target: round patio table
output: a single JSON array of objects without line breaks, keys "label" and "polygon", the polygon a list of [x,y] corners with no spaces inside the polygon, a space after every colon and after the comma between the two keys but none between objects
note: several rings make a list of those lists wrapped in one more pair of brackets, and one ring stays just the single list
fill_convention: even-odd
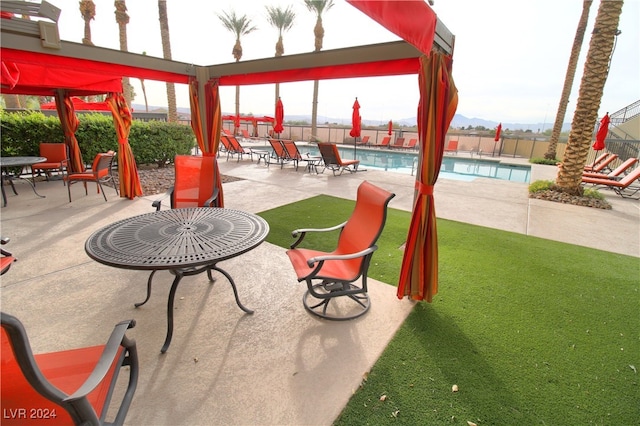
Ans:
[{"label": "round patio table", "polygon": [[266,221],[259,216],[243,211],[221,208],[186,208],[159,211],[135,216],[112,223],[93,233],[85,242],[85,250],[91,258],[103,264],[119,268],[139,270],[151,270],[147,285],[147,297],[143,302],[135,303],[136,308],[149,300],[153,275],[159,270],[168,270],[175,276],[169,295],[167,309],[167,336],[160,352],[165,353],[170,344],[173,331],[173,308],[176,291],[183,276],[195,275],[206,271],[212,282],[211,270],[221,272],[228,280],[232,287],[237,305],[244,311],[250,314],[254,312],[241,305],[235,283],[231,276],[217,265],[221,261],[236,257],[251,250],[261,244],[269,233],[269,227]]},{"label": "round patio table", "polygon": [[25,180],[31,187],[36,195],[41,198],[45,198],[45,196],[38,193],[35,187],[35,181],[32,174],[32,180],[25,178],[21,178],[21,175],[15,176],[7,171],[8,168],[15,167],[20,167],[22,168],[27,167],[31,168],[33,164],[41,163],[46,161],[46,157],[28,156],[20,156],[16,157],[0,157],[0,167],[1,171],[0,176],[0,183],[3,201],[3,206],[7,206],[7,200],[4,185],[6,179],[9,183],[15,195],[19,195],[18,194],[13,183],[13,178],[16,177]]}]

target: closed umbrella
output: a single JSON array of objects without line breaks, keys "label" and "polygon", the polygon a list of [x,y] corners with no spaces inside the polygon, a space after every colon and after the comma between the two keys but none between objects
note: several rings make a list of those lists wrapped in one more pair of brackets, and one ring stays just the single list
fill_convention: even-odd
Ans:
[{"label": "closed umbrella", "polygon": [[[499,142],[500,140],[502,126],[500,122],[496,129],[496,133],[495,135],[494,142],[495,142]],[[494,147],[493,149],[492,156],[496,155],[495,154],[495,146],[496,144],[494,143]]]},{"label": "closed umbrella", "polygon": [[446,133],[456,110],[458,101],[457,92],[451,73],[452,57],[438,52],[431,52],[430,56],[421,56],[420,61],[419,81],[420,97],[418,109],[418,131],[420,146],[418,172],[416,176],[416,195],[401,268],[397,294],[400,299],[406,296],[413,300],[425,300],[431,302],[438,289],[438,253],[436,219],[433,190],[442,162]]},{"label": "closed umbrella", "polygon": [[607,112],[603,118],[601,119],[599,127],[596,135],[596,139],[592,147],[596,151],[605,150],[605,140],[607,136],[610,120],[610,118]]},{"label": "closed umbrella", "polygon": [[119,148],[118,153],[118,172],[121,197],[127,197],[130,199],[143,194],[136,164],[128,139],[132,120],[132,116],[122,93],[110,93],[105,101],[111,110],[118,139]]},{"label": "closed umbrella", "polygon": [[353,105],[352,120],[352,128],[350,132],[350,136],[354,138],[354,159],[357,159],[357,141],[361,134],[361,124],[360,109],[360,105],[356,97]]},{"label": "closed umbrella", "polygon": [[393,128],[393,124],[391,119],[388,124],[388,134],[389,136],[392,135]]},{"label": "closed umbrella", "polygon": [[276,103],[275,113],[274,132],[278,134],[278,138],[280,138],[280,133],[282,133],[284,129],[283,126],[284,115],[284,111],[283,104],[280,97],[279,97]]}]

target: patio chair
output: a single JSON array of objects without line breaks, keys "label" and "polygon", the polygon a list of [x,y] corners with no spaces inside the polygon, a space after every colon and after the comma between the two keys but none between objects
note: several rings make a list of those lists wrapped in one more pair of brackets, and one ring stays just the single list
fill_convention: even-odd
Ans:
[{"label": "patio chair", "polygon": [[[25,425],[32,424],[63,425],[78,424],[88,425],[123,424],[136,390],[139,371],[136,343],[125,336],[126,330],[135,326],[135,320],[123,321],[116,325],[106,344],[102,345],[34,355],[25,328],[16,317],[2,312],[1,359],[1,401],[3,416],[3,425]],[[108,422],[106,418],[114,388],[122,368],[128,371],[128,384],[113,420]]]},{"label": "patio chair", "polygon": [[638,158],[629,158],[619,165],[618,167],[607,174],[606,173],[588,172],[587,171],[583,172],[583,177],[594,178],[599,178],[608,179],[615,178],[623,176],[628,170],[638,162]]},{"label": "patio chair", "polygon": [[360,141],[356,142],[356,145],[361,146],[365,146],[369,144],[369,142],[370,136],[363,136]]},{"label": "patio chair", "polygon": [[619,180],[608,178],[602,178],[582,177],[582,184],[592,184],[610,189],[611,189],[623,198],[629,198],[640,199],[640,167],[636,167],[634,170]]},{"label": "patio chair", "polygon": [[[296,273],[298,282],[305,281],[308,288],[303,297],[303,305],[309,312],[322,318],[334,320],[345,320],[359,317],[370,309],[370,301],[367,292],[367,278],[368,268],[373,254],[377,248],[375,244],[385,225],[388,203],[395,195],[364,180],[358,187],[355,209],[347,221],[333,227],[321,229],[297,229],[292,232],[292,236],[297,239],[286,252]],[[307,248],[297,248],[308,233],[327,232],[339,232],[337,247],[333,252],[325,252]],[[360,283],[355,282],[361,277]]]},{"label": "patio chair", "polygon": [[411,138],[408,143],[406,148],[409,149],[415,149],[417,145],[417,138]]},{"label": "patio chair", "polygon": [[67,183],[69,202],[71,202],[71,185],[78,182],[83,182],[85,190],[85,195],[88,195],[87,186],[87,182],[96,182],[98,193],[102,192],[103,197],[106,203],[107,199],[106,194],[103,188],[103,183],[111,182],[118,196],[119,192],[112,172],[112,167],[115,156],[114,151],[108,151],[110,152],[97,154],[93,161],[92,168],[88,171],[68,174],[66,177]]},{"label": "patio chair", "polygon": [[458,140],[449,140],[444,150],[445,153],[453,153],[457,155],[458,147]]},{"label": "patio chair", "polygon": [[404,148],[405,138],[403,137],[399,137],[395,140],[394,144],[390,145],[389,148]]},{"label": "patio chair", "polygon": [[[213,156],[200,156],[178,155],[174,158],[175,176],[174,186],[169,189],[168,193],[171,208],[202,207],[219,207],[218,198],[218,188],[216,184],[214,171],[216,158]],[[157,211],[161,209],[162,199],[158,199],[152,203],[152,207],[155,207]]]},{"label": "patio chair", "polygon": [[277,161],[276,162],[280,164],[282,169],[285,162],[288,162],[288,156],[283,144],[280,140],[271,138],[270,137],[269,142],[273,151],[267,163],[268,167],[272,161],[269,160],[273,159]]},{"label": "patio chair", "polygon": [[607,158],[612,154],[605,152],[596,158],[592,163],[588,164],[584,166],[585,171],[593,171],[594,167],[598,164],[602,162],[605,158]]},{"label": "patio chair", "polygon": [[[2,275],[8,271],[12,265],[17,259],[9,252],[3,249],[0,249],[0,253],[2,257],[0,257],[0,275]],[[10,239],[7,237],[0,237],[0,243],[3,245],[9,243]]]},{"label": "patio chair", "polygon": [[[67,145],[64,143],[48,143],[42,142],[39,146],[39,156],[47,159],[45,162],[33,164],[31,167],[33,174],[43,172],[48,182],[51,172],[57,172],[63,175],[67,169],[69,158]],[[66,181],[62,178],[63,186]]]},{"label": "patio chair", "polygon": [[384,148],[389,146],[391,138],[390,136],[385,136],[382,140],[380,144],[374,145],[377,147]]},{"label": "patio chair", "polygon": [[252,158],[252,153],[251,149],[244,148],[237,139],[236,137],[232,136],[225,136],[228,141],[230,148],[228,152],[227,161],[230,153],[231,156],[235,155],[239,156],[237,158],[238,163],[243,157],[243,155],[248,155]]},{"label": "patio chair", "polygon": [[336,145],[332,143],[317,143],[323,161],[324,167],[322,173],[327,168],[331,169],[335,177],[337,172],[339,176],[346,170],[351,173],[356,172],[360,161],[358,160],[342,160]]},{"label": "patio chair", "polygon": [[305,159],[301,154],[297,146],[294,141],[290,140],[282,140],[281,142],[285,152],[288,160],[293,162],[295,166],[296,172],[298,169],[299,161],[303,161],[307,162],[307,168],[308,166],[308,159]]},{"label": "patio chair", "polygon": [[585,171],[594,172],[599,173],[603,171],[611,172],[609,165],[619,157],[615,154],[610,154],[602,160],[594,164],[588,171],[585,165]]}]

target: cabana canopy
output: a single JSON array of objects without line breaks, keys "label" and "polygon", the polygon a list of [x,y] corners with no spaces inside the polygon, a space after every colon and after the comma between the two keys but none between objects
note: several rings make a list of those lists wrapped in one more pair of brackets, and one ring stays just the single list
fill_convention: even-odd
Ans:
[{"label": "cabana canopy", "polygon": [[[109,107],[106,102],[87,102],[80,98],[76,97],[70,97],[75,111],[112,111]],[[40,108],[46,110],[53,110],[57,108],[55,102],[48,102],[40,105]]]}]

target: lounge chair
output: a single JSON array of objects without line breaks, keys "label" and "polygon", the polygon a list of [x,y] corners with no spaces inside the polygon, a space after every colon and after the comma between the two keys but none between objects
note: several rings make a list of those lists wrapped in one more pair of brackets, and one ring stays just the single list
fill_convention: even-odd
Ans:
[{"label": "lounge chair", "polygon": [[444,150],[445,153],[453,153],[457,155],[458,147],[458,140],[449,140]]},{"label": "lounge chair", "polygon": [[[1,253],[0,262],[0,275],[2,275],[8,271],[12,265],[17,259],[9,252],[3,249],[0,249],[0,255]],[[10,239],[6,237],[0,237],[0,244],[4,245],[9,243]]]},{"label": "lounge chair", "polygon": [[115,156],[113,150],[106,153],[98,153],[94,159],[91,170],[78,173],[72,173],[66,176],[69,201],[71,203],[71,184],[78,182],[83,182],[85,190],[85,195],[88,195],[87,182],[96,182],[98,193],[102,192],[103,197],[106,203],[107,199],[102,183],[112,182],[112,184],[118,196],[118,191],[117,184],[112,173],[112,167]]},{"label": "lounge chair", "polygon": [[606,171],[611,172],[609,165],[619,157],[615,154],[610,154],[602,160],[594,163],[588,170],[586,165],[585,167],[585,171],[594,172],[598,172]]},{"label": "lounge chair", "polygon": [[[303,298],[304,307],[311,313],[325,319],[342,320],[357,318],[367,312],[370,306],[369,297],[367,293],[367,272],[373,254],[377,248],[375,244],[385,225],[388,203],[395,195],[364,180],[358,187],[355,209],[347,221],[334,227],[321,229],[297,229],[292,232],[292,236],[297,239],[286,252],[291,262],[299,282],[305,281],[308,288]],[[297,248],[308,233],[331,232],[339,232],[337,247],[334,251],[325,252],[307,248]],[[360,283],[355,282],[361,277]],[[330,308],[329,303],[334,302]]]},{"label": "lounge chair", "polygon": [[[39,144],[39,153],[40,157],[44,157],[47,159],[45,162],[33,164],[31,167],[33,174],[40,172],[43,172],[48,182],[51,173],[55,171],[63,175],[66,170],[67,170],[69,158],[67,145],[64,143],[46,143],[44,142]],[[65,184],[65,180],[62,178],[63,184]]]},{"label": "lounge chair", "polygon": [[398,137],[392,145],[389,145],[389,148],[404,148],[405,137]]},{"label": "lounge chair", "polygon": [[237,155],[237,161],[239,162],[243,157],[243,155],[249,155],[252,161],[253,160],[252,149],[244,148],[237,139],[233,136],[227,136],[227,138],[231,147],[231,155]]},{"label": "lounge chair", "polygon": [[605,152],[596,158],[593,162],[589,164],[584,166],[585,171],[593,171],[594,167],[612,154]]},{"label": "lounge chair", "polygon": [[360,146],[364,145],[365,146],[369,144],[369,141],[370,137],[368,136],[363,136],[360,141],[356,142],[356,145]]},{"label": "lounge chair", "polygon": [[332,143],[318,143],[318,147],[323,161],[324,167],[322,173],[327,168],[331,169],[335,177],[337,172],[339,176],[346,170],[351,173],[356,172],[360,161],[358,160],[342,160],[336,145]]},{"label": "lounge chair", "polygon": [[288,156],[284,147],[281,141],[277,139],[269,138],[269,142],[273,150],[271,155],[267,164],[269,166],[271,162],[270,160],[273,159],[283,167],[284,163],[288,161]]},{"label": "lounge chair", "polygon": [[636,167],[634,170],[619,180],[608,178],[600,178],[582,177],[582,184],[592,184],[605,187],[612,190],[624,198],[631,198],[638,199],[640,196],[636,196],[640,191],[640,167]]},{"label": "lounge chair", "polygon": [[409,149],[415,149],[417,145],[418,139],[416,138],[411,138],[408,143],[406,148]]},{"label": "lounge chair", "polygon": [[599,178],[608,179],[621,177],[624,173],[638,162],[638,158],[629,158],[618,166],[618,167],[606,175],[605,173],[587,172],[588,171],[583,172],[583,177],[594,178]]},{"label": "lounge chair", "polygon": [[390,142],[391,138],[390,136],[387,136],[383,138],[380,144],[374,145],[377,147],[384,148],[388,147]]},{"label": "lounge chair", "polygon": [[[34,355],[25,328],[15,316],[1,312],[1,394],[3,417],[3,424],[42,424],[123,425],[137,386],[139,371],[136,343],[125,336],[126,330],[135,326],[135,320],[122,321],[115,326],[106,344]],[[111,398],[115,387],[121,388],[117,393],[123,399],[110,417],[115,417],[112,422],[107,422],[106,414],[117,407],[110,407]],[[120,371],[129,372],[126,387],[116,386]],[[60,336],[74,334],[72,329],[64,331]]]},{"label": "lounge chair", "polygon": [[221,152],[226,152],[227,154],[227,162],[228,160],[230,155],[232,155],[232,148],[227,135],[221,135],[220,139],[221,145],[222,143],[221,149],[219,148],[218,152],[218,156],[219,158]]},{"label": "lounge chair", "polygon": [[281,142],[283,146],[288,160],[293,162],[297,171],[298,169],[299,161],[303,161],[307,162],[306,168],[308,165],[308,160],[303,157],[299,151],[297,146],[294,141],[290,140],[282,140]]}]

